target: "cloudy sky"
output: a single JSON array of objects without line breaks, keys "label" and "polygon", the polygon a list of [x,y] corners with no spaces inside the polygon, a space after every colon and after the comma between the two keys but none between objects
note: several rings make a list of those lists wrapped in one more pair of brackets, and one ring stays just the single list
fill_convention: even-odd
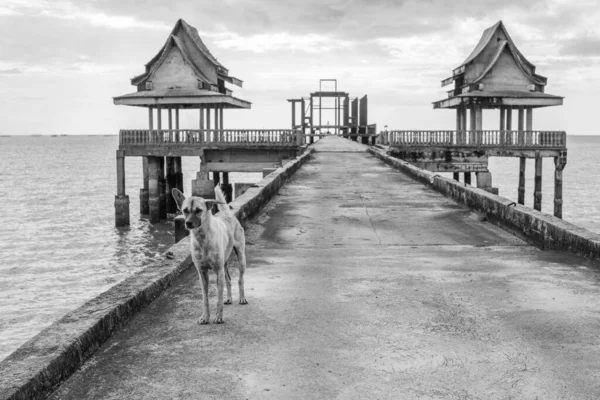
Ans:
[{"label": "cloudy sky", "polygon": [[[337,78],[339,90],[347,91],[354,97],[369,96],[369,122],[395,129],[453,129],[454,115],[452,110],[433,110],[431,103],[446,97],[439,81],[450,76],[452,69],[460,65],[477,43],[484,29],[501,19],[522,53],[537,66],[537,72],[549,78],[546,92],[565,97],[564,106],[535,110],[534,129],[566,130],[570,134],[600,134],[596,117],[600,108],[600,0],[508,0],[500,1],[452,0],[391,1],[381,0],[305,0],[301,1],[269,0],[186,0],[174,2],[162,0],[92,0],[86,1],[0,0],[0,134],[116,134],[120,128],[147,128],[146,109],[113,105],[112,97],[136,91],[130,81],[159,50],[179,17],[197,28],[206,45],[232,75],[244,80],[244,89],[233,87],[234,95],[253,103],[251,110],[225,111],[225,128],[289,128],[291,112],[287,98],[298,98],[318,89],[319,78]],[[498,111],[485,111],[483,128],[498,129]],[[189,111],[182,116],[182,127],[196,128],[197,114]]]}]

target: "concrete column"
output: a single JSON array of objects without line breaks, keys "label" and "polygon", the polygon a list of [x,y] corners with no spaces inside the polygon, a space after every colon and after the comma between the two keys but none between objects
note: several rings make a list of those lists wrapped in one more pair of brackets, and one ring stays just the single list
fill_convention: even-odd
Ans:
[{"label": "concrete column", "polygon": [[142,157],[143,179],[143,186],[140,190],[139,198],[140,200],[140,215],[148,215],[149,213],[148,202],[149,198],[148,183],[148,157]]},{"label": "concrete column", "polygon": [[524,205],[525,197],[526,165],[526,157],[520,157],[519,179],[518,194],[518,203]]},{"label": "concrete column", "polygon": [[174,161],[175,172],[176,182],[176,188],[183,192],[183,182],[182,161],[182,157],[173,157]]},{"label": "concrete column", "polygon": [[148,157],[149,190],[149,219],[150,223],[160,222],[160,199],[159,176],[159,163],[160,157]]},{"label": "concrete column", "polygon": [[462,118],[461,109],[459,105],[456,109],[456,131],[461,131],[462,125]]},{"label": "concrete column", "polygon": [[118,227],[127,226],[130,224],[129,209],[129,198],[126,194],[125,189],[125,157],[124,152],[120,151],[116,151],[117,177],[117,193],[114,204],[115,208],[115,226]]},{"label": "concrete column", "polygon": [[155,142],[155,136],[153,124],[153,111],[152,107],[148,107],[149,115],[149,141],[151,142]]},{"label": "concrete column", "polygon": [[204,107],[200,105],[199,110],[199,128],[200,132],[199,137],[199,141],[200,143],[204,142],[204,139],[205,135],[204,130],[206,129],[205,122],[205,116]]},{"label": "concrete column", "polygon": [[180,129],[179,120],[179,107],[175,108],[175,129],[179,130]]},{"label": "concrete column", "polygon": [[223,106],[220,106],[219,109],[219,117],[220,123],[219,121],[220,129],[224,129],[224,123],[223,118],[224,110]]},{"label": "concrete column", "polygon": [[215,171],[211,173],[213,174],[212,175],[215,187],[219,185],[220,183],[220,173]]},{"label": "concrete column", "polygon": [[162,112],[160,104],[158,107],[157,105],[157,138],[159,142],[163,142],[162,136],[163,136],[160,130],[162,130]]},{"label": "concrete column", "polygon": [[554,158],[555,167],[554,198],[554,216],[562,219],[562,210],[563,198],[562,194],[563,190],[563,170],[566,164],[566,151],[565,154]]},{"label": "concrete column", "polygon": [[160,207],[159,214],[161,219],[167,219],[167,201],[166,190],[167,184],[166,186],[165,171],[165,157],[156,157],[160,160],[158,162],[159,186],[159,192],[160,204],[159,202]]},{"label": "concrete column", "polygon": [[506,130],[512,130],[512,108],[511,106],[507,106],[506,109]]},{"label": "concrete column", "polygon": [[470,108],[470,114],[469,135],[469,139],[468,141],[471,145],[474,141],[474,132],[477,128],[476,105],[472,104],[471,104],[469,108]]},{"label": "concrete column", "polygon": [[525,117],[524,108],[520,106],[518,108],[518,144],[520,145],[524,145],[525,143],[525,137],[524,132],[525,120],[524,115]]},{"label": "concrete column", "polygon": [[313,122],[314,113],[313,106],[314,106],[313,101],[313,97],[311,94],[309,104],[310,109],[309,112],[309,121],[310,131],[309,133],[311,134],[310,139],[310,143],[313,143],[313,139],[312,134],[314,133]]},{"label": "concrete column", "polygon": [[532,139],[533,124],[533,108],[531,107],[527,107],[526,110],[526,128],[525,126],[526,131],[527,131],[525,144],[527,144],[531,143]]},{"label": "concrete column", "polygon": [[460,179],[459,176],[459,172],[453,172],[453,179],[457,181],[461,180]]},{"label": "concrete column", "polygon": [[172,113],[172,109],[170,106],[168,109],[168,129],[171,130],[173,129]]},{"label": "concrete column", "polygon": [[534,209],[540,211],[542,207],[542,162],[543,158],[538,155],[535,159],[535,169],[534,192]]},{"label": "concrete column", "polygon": [[464,183],[470,185],[471,183],[471,172],[464,172]]},{"label": "concrete column", "polygon": [[303,134],[305,134],[306,121],[305,114],[305,100],[303,97],[301,100],[301,109],[300,113],[301,121],[301,129]]},{"label": "concrete column", "polygon": [[216,138],[220,143],[223,139],[222,136],[222,132],[219,131],[221,128],[220,126],[218,104],[214,109],[214,129],[218,131],[215,134]]},{"label": "concrete column", "polygon": [[505,125],[506,112],[505,108],[501,106],[500,109],[500,119],[499,130],[502,131],[506,130],[506,123]]},{"label": "concrete column", "polygon": [[229,173],[227,172],[223,172],[223,181],[221,185],[222,190],[228,203],[232,201],[233,190],[232,186],[229,182]]},{"label": "concrete column", "polygon": [[175,164],[175,157],[166,157],[166,186],[165,190],[166,204],[166,214],[175,214],[177,211],[177,205],[172,195],[172,189],[177,187],[177,180]]},{"label": "concrete column", "polygon": [[292,121],[291,125],[291,129],[295,129],[296,121],[296,105],[294,101],[291,101],[291,110],[292,112],[291,117]]}]

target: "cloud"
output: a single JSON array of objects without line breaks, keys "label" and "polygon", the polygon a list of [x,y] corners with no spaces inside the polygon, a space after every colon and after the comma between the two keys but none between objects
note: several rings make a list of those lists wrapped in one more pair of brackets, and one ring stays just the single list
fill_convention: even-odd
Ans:
[{"label": "cloud", "polygon": [[600,56],[600,37],[591,37],[587,36],[585,37],[580,37],[569,39],[564,41],[560,47],[560,54],[570,56],[593,57]]},{"label": "cloud", "polygon": [[8,75],[21,74],[22,72],[22,70],[18,68],[12,68],[8,69],[0,70],[0,75]]},{"label": "cloud", "polygon": [[244,36],[231,32],[212,35],[204,32],[203,36],[212,37],[214,45],[226,49],[232,49],[238,51],[248,51],[256,53],[261,53],[279,51],[290,51],[294,52],[299,51],[309,53],[319,53],[328,52],[335,49],[347,49],[353,47],[353,42],[315,33],[304,35],[295,35],[284,32],[264,34],[257,34],[249,36]]}]

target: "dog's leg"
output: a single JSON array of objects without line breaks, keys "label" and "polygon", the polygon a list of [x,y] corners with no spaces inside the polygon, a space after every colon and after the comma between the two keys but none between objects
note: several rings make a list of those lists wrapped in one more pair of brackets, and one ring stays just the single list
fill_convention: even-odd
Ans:
[{"label": "dog's leg", "polygon": [[223,300],[224,278],[224,266],[221,266],[217,272],[217,288],[218,292],[217,309],[215,318],[213,320],[214,323],[219,324],[223,323]]},{"label": "dog's leg", "polygon": [[209,310],[208,287],[209,282],[208,269],[200,269],[199,271],[201,287],[202,291],[203,299],[203,313],[198,322],[200,324],[208,324],[210,316]]},{"label": "dog's leg", "polygon": [[227,296],[224,302],[224,304],[232,304],[231,280],[231,279],[228,268],[228,264],[229,263],[225,262],[224,267],[225,285],[226,283]]},{"label": "dog's leg", "polygon": [[244,280],[243,278],[246,266],[245,245],[244,241],[241,241],[238,246],[234,246],[234,250],[238,258],[239,262],[239,276],[238,280],[239,292],[239,303],[242,304],[248,304],[248,303],[245,297],[244,284]]}]

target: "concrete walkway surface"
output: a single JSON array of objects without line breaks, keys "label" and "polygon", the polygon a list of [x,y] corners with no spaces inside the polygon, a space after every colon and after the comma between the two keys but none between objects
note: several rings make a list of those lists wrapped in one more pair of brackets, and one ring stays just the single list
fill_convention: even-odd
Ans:
[{"label": "concrete walkway surface", "polygon": [[[600,399],[600,275],[588,261],[565,253],[543,252],[480,219],[476,215],[382,163],[366,152],[366,146],[332,136],[319,141],[312,159],[299,170],[261,214],[246,227],[248,267],[245,277],[248,305],[237,305],[237,285],[233,284],[234,304],[225,307],[224,324],[198,325],[201,297],[197,274],[193,268],[182,275],[179,281],[117,332],[84,366],[52,395],[52,399],[534,399]],[[215,309],[216,285],[211,274],[211,310]],[[235,283],[237,270],[232,268],[232,278]]]}]

